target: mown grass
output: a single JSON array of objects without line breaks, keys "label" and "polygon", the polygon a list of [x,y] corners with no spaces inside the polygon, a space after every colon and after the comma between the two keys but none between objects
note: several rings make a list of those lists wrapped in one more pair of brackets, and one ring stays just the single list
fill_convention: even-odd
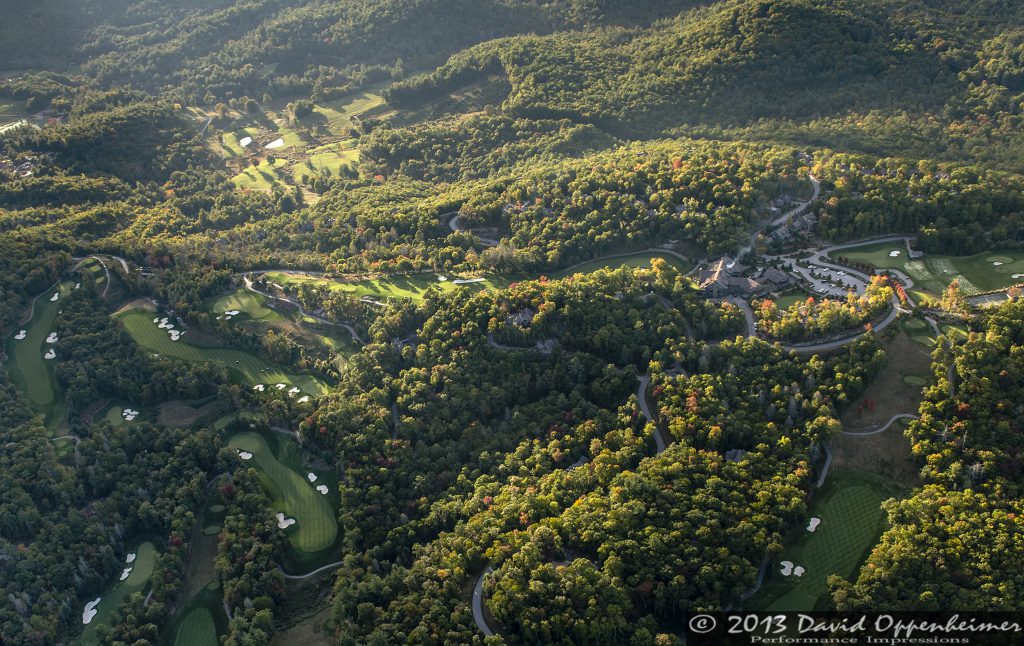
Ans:
[{"label": "mown grass", "polygon": [[120,581],[113,589],[102,596],[100,604],[96,607],[97,613],[85,628],[81,641],[82,645],[100,644],[96,631],[99,625],[106,625],[110,620],[113,613],[127,596],[133,593],[143,591],[147,586],[152,575],[158,554],[156,548],[152,542],[146,541],[135,548],[136,558],[132,564],[123,563],[122,567],[134,567],[125,582]]},{"label": "mown grass", "polygon": [[249,385],[282,383],[300,388],[304,393],[318,395],[327,391],[326,385],[313,376],[289,374],[249,352],[230,348],[197,346],[189,343],[187,334],[176,342],[171,341],[168,334],[152,321],[154,312],[135,308],[116,315],[135,342],[145,349],[163,355],[187,361],[216,362],[226,367],[235,380]]},{"label": "mown grass", "polygon": [[[74,283],[65,280],[53,289],[43,293],[37,298],[32,318],[25,323],[13,326],[13,333],[7,340],[8,373],[13,383],[27,398],[35,411],[45,415],[47,428],[55,428],[63,418],[63,396],[53,374],[53,363],[59,360],[61,350],[59,341],[55,344],[45,344],[45,339],[54,329],[62,299],[71,293]],[[58,359],[44,360],[44,355],[51,347],[57,354]],[[14,338],[22,329],[26,330],[26,338],[19,340]],[[55,292],[60,295],[58,301],[51,303],[50,298]]]},{"label": "mown grass", "polygon": [[222,608],[222,592],[218,582],[212,581],[198,592],[179,613],[173,628],[173,646],[218,646],[220,635],[226,634],[228,622]]},{"label": "mown grass", "polygon": [[231,180],[237,188],[241,189],[269,191],[276,182],[280,181],[279,173],[284,171],[289,162],[282,158],[275,158],[272,164],[267,160],[262,161],[256,166],[250,166],[235,176]]},{"label": "mown grass", "polygon": [[[265,274],[268,281],[282,286],[306,283],[324,284],[333,290],[346,292],[358,297],[370,297],[378,300],[397,299],[408,299],[418,302],[422,301],[428,289],[435,288],[443,292],[452,291],[461,286],[476,291],[506,288],[512,282],[527,278],[491,275],[482,277],[462,276],[441,276],[433,273],[389,276],[367,280],[347,282],[326,277],[290,273],[286,271],[272,271]],[[687,271],[692,267],[673,256],[659,252],[639,252],[618,257],[589,262],[550,274],[550,278],[557,279],[577,274],[591,273],[600,269],[626,267],[649,267],[653,258],[661,258],[681,271]],[[478,282],[458,283],[459,280],[473,280]]]},{"label": "mown grass", "polygon": [[[885,528],[885,515],[880,506],[884,500],[899,495],[902,490],[896,483],[874,474],[851,470],[834,470],[822,491],[816,494],[811,503],[809,516],[821,518],[821,522],[814,533],[808,532],[805,525],[795,530],[793,539],[779,556],[774,557],[770,563],[764,586],[751,602],[751,608],[764,611],[809,611],[821,606],[828,591],[827,578],[834,574],[851,579]],[[784,560],[805,568],[803,577],[782,576],[780,563]]]},{"label": "mown grass", "polygon": [[252,453],[253,457],[244,464],[257,468],[261,482],[276,511],[295,519],[296,523],[285,530],[291,545],[297,550],[307,553],[315,553],[331,547],[335,542],[338,532],[337,519],[331,504],[331,497],[318,492],[315,487],[320,484],[326,484],[333,493],[337,491],[337,477],[329,473],[313,471],[319,476],[315,482],[309,482],[306,476],[307,471],[301,471],[301,462],[297,465],[283,456],[280,461],[263,436],[255,432],[245,431],[232,436],[228,442],[228,447]]},{"label": "mown grass", "polygon": [[[928,254],[918,260],[909,260],[903,243],[881,243],[866,246],[839,250],[832,254],[833,258],[844,257],[856,262],[866,263],[879,269],[898,269],[908,275],[915,282],[915,295],[938,296],[954,279],[958,279],[964,293],[969,294],[1001,289],[1024,281],[1024,251],[990,251],[972,256],[948,256]],[[900,252],[897,256],[889,256],[894,251]]]},{"label": "mown grass", "polygon": [[[285,319],[280,313],[266,305],[266,297],[247,289],[241,288],[235,291],[213,299],[209,302],[208,309],[215,314],[221,315],[228,311],[237,310],[251,319],[266,322],[275,322]],[[237,320],[241,314],[233,318]]]}]

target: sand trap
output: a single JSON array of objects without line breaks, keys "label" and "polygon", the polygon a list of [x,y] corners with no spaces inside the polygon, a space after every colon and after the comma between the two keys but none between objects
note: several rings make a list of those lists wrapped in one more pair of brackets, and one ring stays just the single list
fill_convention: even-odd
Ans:
[{"label": "sand trap", "polygon": [[27,335],[27,331],[25,330],[20,330],[18,334],[14,337],[17,340],[23,340]]},{"label": "sand trap", "polygon": [[161,329],[170,329],[174,327],[173,324],[168,322],[168,318],[166,317],[160,319],[158,326]]},{"label": "sand trap", "polygon": [[328,492],[328,487],[325,485],[321,484],[316,487],[317,491],[318,491],[325,496]]},{"label": "sand trap", "polygon": [[307,474],[307,478],[311,483],[316,481],[317,480],[317,476],[314,472],[310,472]]},{"label": "sand trap", "polygon": [[282,389],[286,388],[286,384],[282,383],[278,383],[275,387],[279,390],[284,390]]},{"label": "sand trap", "polygon": [[49,344],[53,344],[57,342],[58,340],[58,335],[55,333],[50,333],[47,337],[45,341],[45,342]]},{"label": "sand trap", "polygon": [[897,257],[901,255],[901,251],[899,250],[894,250],[889,253],[890,258],[891,257]]},{"label": "sand trap", "polygon": [[218,316],[217,315],[216,320],[221,320],[222,318],[222,316]]},{"label": "sand trap", "polygon": [[76,283],[74,289],[76,290],[80,289],[81,285],[81,283]]},{"label": "sand trap", "polygon": [[996,261],[992,262],[993,267],[994,266],[1000,266],[1004,264],[1004,263],[999,261]]},{"label": "sand trap", "polygon": [[153,320],[154,325],[155,324],[159,323],[160,319],[159,317],[155,317]]},{"label": "sand trap", "polygon": [[283,146],[285,142],[284,142],[283,138],[279,138],[265,145],[265,149],[275,149],[279,148]]},{"label": "sand trap", "polygon": [[[133,421],[140,413],[139,411],[129,408],[127,408],[122,411],[122,417],[127,421]],[[128,561],[129,563],[132,561]]]},{"label": "sand trap", "polygon": [[175,330],[169,330],[169,333],[171,341],[178,341],[183,333],[179,331]]},{"label": "sand trap", "polygon": [[449,279],[447,277],[443,275],[440,275],[437,277],[439,282],[445,282]]},{"label": "sand trap", "polygon": [[285,529],[292,525],[297,521],[293,518],[286,518],[283,513],[279,512],[277,513],[278,527],[281,529]]},{"label": "sand trap", "polygon": [[252,137],[247,136],[240,139],[239,142],[240,147],[244,148],[251,144],[252,142]]},{"label": "sand trap", "polygon": [[51,302],[56,302],[59,298],[59,293],[55,293],[50,299]]},{"label": "sand trap", "polygon": [[55,352],[51,347],[44,355],[44,359],[51,360],[55,358],[56,356]]},{"label": "sand trap", "polygon": [[297,395],[300,391],[300,389],[296,387],[292,387],[292,388],[288,390],[288,392],[289,396],[293,397]]},{"label": "sand trap", "polygon": [[301,403],[305,403],[310,401],[310,396],[307,395],[300,398],[299,398],[298,402]]},{"label": "sand trap", "polygon": [[257,385],[253,386],[253,390],[260,391],[258,392],[262,392],[266,389],[264,384],[255,384]]},{"label": "sand trap", "polygon": [[1023,274],[1017,273],[1019,274],[1014,274],[1011,276],[1012,278],[1017,279],[1024,278],[1024,274]]},{"label": "sand trap", "polygon": [[238,310],[229,310],[224,313],[229,316],[234,316],[239,314],[241,312]]},{"label": "sand trap", "polygon": [[800,577],[805,573],[805,569],[801,566],[796,566],[793,570],[793,575]]},{"label": "sand trap", "polygon": [[807,527],[807,532],[814,532],[820,523],[821,519],[816,517],[812,517]]},{"label": "sand trap", "polygon": [[781,565],[782,567],[781,572],[783,576],[790,576],[793,571],[793,563],[789,561],[781,561]]},{"label": "sand trap", "polygon": [[120,576],[120,581],[124,581],[125,580],[129,577],[131,573],[133,568],[132,567],[129,567],[125,568]]},{"label": "sand trap", "polygon": [[484,282],[487,279],[480,277],[482,278],[462,279],[457,279],[453,281],[452,280],[453,284],[468,284]]},{"label": "sand trap", "polygon": [[126,557],[126,563],[130,563],[129,564],[133,563],[136,558],[136,552],[131,552],[133,553],[129,553]]},{"label": "sand trap", "polygon": [[253,456],[253,454],[249,452],[245,451],[239,451],[238,456],[243,460],[250,460]]},{"label": "sand trap", "polygon": [[82,619],[82,624],[89,624],[98,612],[95,608],[100,603],[101,599],[98,597],[93,601],[86,604],[83,612]]}]

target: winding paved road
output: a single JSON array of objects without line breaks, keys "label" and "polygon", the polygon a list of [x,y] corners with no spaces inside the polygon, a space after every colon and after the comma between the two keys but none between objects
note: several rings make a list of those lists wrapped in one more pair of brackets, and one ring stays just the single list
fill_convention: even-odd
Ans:
[{"label": "winding paved road", "polygon": [[918,415],[909,413],[905,414],[897,414],[890,418],[884,425],[877,429],[869,431],[859,432],[842,430],[840,434],[851,436],[869,436],[882,433],[898,420],[903,419],[919,419]]},{"label": "winding paved road", "polygon": [[449,228],[454,232],[459,232],[468,233],[474,236],[484,247],[494,247],[499,245],[500,241],[490,238],[482,237],[476,234],[473,230],[459,226],[460,215],[456,214],[448,221]]}]

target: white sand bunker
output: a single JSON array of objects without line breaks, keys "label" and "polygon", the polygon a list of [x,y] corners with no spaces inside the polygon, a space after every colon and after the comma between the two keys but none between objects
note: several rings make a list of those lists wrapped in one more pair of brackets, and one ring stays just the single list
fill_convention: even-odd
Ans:
[{"label": "white sand bunker", "polygon": [[239,457],[243,460],[250,460],[253,456],[253,454],[249,452],[245,451],[239,451],[238,453]]},{"label": "white sand bunker", "polygon": [[310,396],[307,395],[300,398],[299,398],[298,402],[301,403],[305,403],[310,401]]},{"label": "white sand bunker", "polygon": [[56,302],[59,298],[59,292],[57,293],[55,293],[50,299],[51,302]]},{"label": "white sand bunker", "polygon": [[447,277],[443,275],[440,275],[437,277],[439,282],[445,282],[449,279]]},{"label": "white sand bunker", "polygon": [[252,137],[247,136],[240,139],[239,142],[240,147],[244,148],[251,144],[252,142]]},{"label": "white sand bunker", "polygon": [[229,316],[234,316],[239,314],[241,312],[238,310],[228,310],[224,313]]},{"label": "white sand bunker", "polygon": [[56,355],[55,351],[51,348],[44,355],[44,359],[50,360],[55,359]]},{"label": "white sand bunker", "polygon": [[[125,408],[122,412],[122,417],[127,421],[133,421],[140,413],[139,411],[129,408]],[[132,561],[128,561],[129,563]]]},{"label": "white sand bunker", "polygon": [[262,392],[266,389],[264,384],[255,384],[257,385],[253,386],[253,390],[257,391]]},{"label": "white sand bunker", "polygon": [[174,327],[172,323],[169,323],[168,317],[163,317],[159,322],[158,327],[161,329],[170,329]]},{"label": "white sand bunker", "polygon": [[275,387],[279,390],[284,390],[282,389],[286,388],[286,384],[282,383],[278,383]]},{"label": "white sand bunker", "polygon": [[317,491],[324,495],[328,494],[328,487],[325,485],[321,484],[316,487]]},{"label": "white sand bunker", "polygon": [[782,567],[781,572],[783,576],[790,576],[793,571],[793,563],[790,561],[781,561],[781,565]]},{"label": "white sand bunker", "polygon": [[894,250],[890,252],[889,251],[889,256],[892,257],[897,257],[901,255],[901,251],[899,250]]},{"label": "white sand bunker", "polygon": [[996,261],[992,262],[993,267],[994,266],[1000,266],[1004,264],[1004,263],[999,261]]},{"label": "white sand bunker", "polygon": [[126,563],[130,563],[129,564],[133,563],[136,558],[136,553],[134,552],[130,552],[126,557]]},{"label": "white sand bunker", "polygon": [[49,344],[53,344],[57,342],[58,340],[58,335],[54,332],[55,333],[50,333],[45,340],[45,342]]},{"label": "white sand bunker", "polygon": [[307,473],[307,478],[311,483],[316,481],[317,480],[317,476],[314,472],[311,472]]},{"label": "white sand bunker", "polygon": [[123,571],[120,576],[120,581],[124,581],[125,580],[129,577],[131,573],[133,568],[132,567],[128,567],[123,569]]},{"label": "white sand bunker", "polygon": [[27,331],[25,330],[20,330],[18,334],[13,337],[17,340],[23,340],[27,335]]},{"label": "white sand bunker", "polygon": [[820,524],[821,519],[817,517],[812,517],[807,527],[807,532],[814,532]]},{"label": "white sand bunker", "polygon": [[155,317],[153,320],[154,325],[155,324],[159,323],[160,319],[159,317]]},{"label": "white sand bunker", "polygon": [[1019,274],[1014,274],[1011,276],[1012,278],[1017,279],[1024,278],[1024,274],[1023,274],[1017,273]]},{"label": "white sand bunker", "polygon": [[288,392],[289,396],[294,397],[300,392],[300,389],[296,387],[292,387],[292,388],[288,390]]},{"label": "white sand bunker", "polygon": [[793,570],[793,575],[798,577],[802,577],[805,572],[805,569],[801,566],[796,566]]},{"label": "white sand bunker", "polygon": [[178,341],[184,332],[172,329],[168,331],[170,336],[171,341]]},{"label": "white sand bunker", "polygon": [[275,149],[279,148],[283,146],[285,142],[284,142],[283,138],[279,138],[265,145],[265,149]]},{"label": "white sand bunker", "polygon": [[74,289],[76,290],[80,289],[81,285],[81,283],[76,283]]},{"label": "white sand bunker", "polygon": [[295,524],[296,520],[293,518],[286,518],[283,513],[279,512],[276,514],[278,522],[278,527],[281,529],[285,529],[290,526]]},{"label": "white sand bunker", "polygon": [[453,281],[452,280],[453,284],[468,284],[484,282],[487,279],[480,277],[480,278],[464,279],[457,279]]},{"label": "white sand bunker", "polygon": [[96,606],[100,603],[101,599],[99,597],[92,601],[86,604],[82,617],[82,623],[88,625],[97,613]]}]

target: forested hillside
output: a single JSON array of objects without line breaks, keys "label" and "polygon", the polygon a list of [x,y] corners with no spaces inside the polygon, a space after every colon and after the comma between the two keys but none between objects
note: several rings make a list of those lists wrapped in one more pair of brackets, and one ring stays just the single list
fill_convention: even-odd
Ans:
[{"label": "forested hillside", "polygon": [[1019,610],[1023,593],[1020,431],[1024,334],[1024,7],[1010,0],[57,0],[8,4],[0,21],[0,474],[0,643],[207,646],[287,644],[679,644],[691,614],[721,610]]}]

